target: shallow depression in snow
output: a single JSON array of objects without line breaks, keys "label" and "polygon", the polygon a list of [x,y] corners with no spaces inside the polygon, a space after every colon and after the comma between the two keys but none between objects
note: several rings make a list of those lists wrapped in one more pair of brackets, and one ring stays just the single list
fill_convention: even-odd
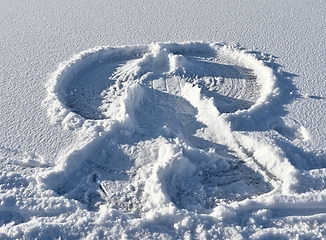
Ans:
[{"label": "shallow depression in snow", "polygon": [[66,117],[66,121],[72,121],[65,112],[69,111],[80,116],[85,119],[91,119],[96,120],[110,118],[114,118],[111,108],[119,107],[119,97],[125,93],[130,84],[137,83],[151,88],[158,91],[173,95],[180,95],[184,83],[190,83],[200,87],[203,95],[209,98],[214,98],[214,103],[221,113],[232,113],[238,110],[250,108],[262,95],[261,83],[253,69],[244,63],[240,56],[232,56],[236,51],[221,45],[211,45],[203,43],[193,43],[191,44],[154,44],[147,46],[142,46],[92,49],[75,56],[72,60],[61,65],[57,72],[52,77],[54,81],[49,86],[49,100],[53,101],[52,108],[54,117]]},{"label": "shallow depression in snow", "polygon": [[283,179],[293,172],[291,167],[280,173],[277,169],[269,168],[269,158],[274,158],[272,163],[283,167],[285,163],[278,157],[277,153],[270,153],[270,157],[255,155],[255,150],[258,146],[245,148],[241,138],[236,137],[222,114],[230,115],[245,111],[249,112],[254,111],[273,94],[275,79],[271,69],[266,66],[253,55],[243,50],[221,44],[197,43],[170,44],[158,43],[145,46],[107,47],[88,50],[75,56],[69,61],[61,64],[49,82],[47,103],[50,115],[54,121],[60,121],[65,128],[78,130],[83,135],[91,138],[66,155],[54,171],[49,172],[43,179],[46,186],[58,194],[85,204],[91,210],[96,210],[103,204],[113,208],[140,216],[152,211],[161,211],[172,203],[174,207],[200,213],[208,213],[221,203],[239,201],[266,193],[278,186],[276,179]]}]

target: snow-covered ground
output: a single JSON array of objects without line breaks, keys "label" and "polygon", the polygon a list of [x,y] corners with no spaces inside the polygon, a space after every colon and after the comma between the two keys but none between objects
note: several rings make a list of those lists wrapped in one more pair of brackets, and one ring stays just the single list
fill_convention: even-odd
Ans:
[{"label": "snow-covered ground", "polygon": [[326,1],[273,1],[250,0],[220,1],[207,0],[171,1],[55,0],[51,1],[1,0],[1,78],[0,203],[0,239],[195,239],[326,239],[326,112],[325,57]]}]

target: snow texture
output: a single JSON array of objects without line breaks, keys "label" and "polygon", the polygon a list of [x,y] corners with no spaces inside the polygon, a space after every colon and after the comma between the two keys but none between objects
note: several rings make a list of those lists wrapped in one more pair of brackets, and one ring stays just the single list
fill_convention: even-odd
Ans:
[{"label": "snow texture", "polygon": [[323,81],[325,74],[325,2],[299,0],[294,7],[289,1],[271,3],[255,1],[189,1],[148,2],[144,1],[70,1],[66,3],[57,0],[49,2],[10,1],[4,0],[2,12],[1,101],[2,117],[0,121],[3,138],[0,143],[0,239],[326,239],[326,152],[325,125],[324,121],[325,87]]}]

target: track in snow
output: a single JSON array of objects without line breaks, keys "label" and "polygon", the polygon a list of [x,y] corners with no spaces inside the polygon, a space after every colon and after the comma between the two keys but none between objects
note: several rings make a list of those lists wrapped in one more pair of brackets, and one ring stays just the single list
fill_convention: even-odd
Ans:
[{"label": "track in snow", "polygon": [[[266,79],[257,59],[243,51],[219,44],[195,43],[184,44],[154,44],[146,46],[95,49],[81,53],[60,67],[53,77],[54,81],[48,86],[49,94],[47,101],[50,107],[50,113],[54,120],[61,121],[65,127],[76,129],[82,126],[102,126],[103,132],[97,137],[66,157],[64,167],[58,171],[50,173],[44,180],[47,186],[59,194],[79,201],[95,211],[102,203],[123,211],[140,215],[152,208],[172,202],[176,207],[198,212],[206,212],[223,202],[238,201],[269,192],[274,188],[276,183],[267,167],[245,150],[240,140],[235,137],[219,113],[232,114],[240,110],[249,110],[265,101],[273,89],[273,79]],[[162,194],[161,202],[157,202],[156,195]]]}]

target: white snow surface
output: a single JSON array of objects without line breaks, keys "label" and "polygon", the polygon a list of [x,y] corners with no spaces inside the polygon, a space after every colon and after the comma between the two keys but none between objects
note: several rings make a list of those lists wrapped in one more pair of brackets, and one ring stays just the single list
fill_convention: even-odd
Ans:
[{"label": "white snow surface", "polygon": [[325,57],[326,2],[322,0],[275,1],[245,0],[134,1],[90,0],[53,1],[1,0],[1,62],[0,127],[2,135],[0,142],[0,239],[326,239],[326,188]]}]

